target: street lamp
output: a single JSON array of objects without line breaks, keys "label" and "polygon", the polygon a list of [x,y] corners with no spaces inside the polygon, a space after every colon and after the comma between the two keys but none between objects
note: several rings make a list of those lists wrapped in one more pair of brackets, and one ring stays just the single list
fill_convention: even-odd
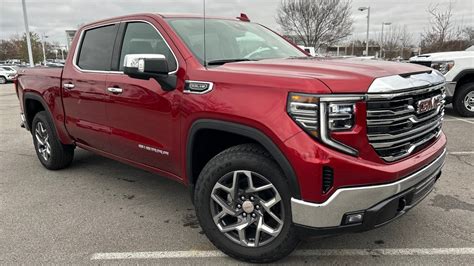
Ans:
[{"label": "street lamp", "polygon": [[382,25],[381,39],[380,52],[380,57],[383,58],[383,51],[384,47],[383,49],[384,43],[384,25],[389,26],[393,23],[389,22],[383,22]]},{"label": "street lamp", "polygon": [[46,60],[45,45],[45,39],[49,37],[47,36],[43,33],[42,38],[42,42],[43,58],[43,64],[46,65]]},{"label": "street lamp", "polygon": [[34,67],[33,55],[32,52],[30,36],[28,22],[26,5],[25,0],[22,0],[22,4],[24,21],[26,34],[27,47],[28,49],[29,63],[31,67]]},{"label": "street lamp", "polygon": [[358,9],[359,11],[363,11],[367,10],[367,28],[366,45],[366,56],[370,55],[369,54],[369,34],[370,16],[370,6],[366,6],[368,7],[359,7]]}]

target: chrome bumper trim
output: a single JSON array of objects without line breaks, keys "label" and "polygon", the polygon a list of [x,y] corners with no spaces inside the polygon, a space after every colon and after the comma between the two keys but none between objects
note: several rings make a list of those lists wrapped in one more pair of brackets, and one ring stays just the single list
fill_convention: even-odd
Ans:
[{"label": "chrome bumper trim", "polygon": [[444,164],[446,155],[446,149],[442,154],[427,166],[416,172],[396,182],[380,185],[365,186],[348,188],[343,188],[336,190],[332,196],[325,202],[320,204],[307,202],[293,198],[291,199],[292,217],[294,223],[310,227],[315,227],[319,228],[340,226],[343,217],[346,213],[365,210],[384,200],[389,198],[417,184],[423,180],[439,173]]}]

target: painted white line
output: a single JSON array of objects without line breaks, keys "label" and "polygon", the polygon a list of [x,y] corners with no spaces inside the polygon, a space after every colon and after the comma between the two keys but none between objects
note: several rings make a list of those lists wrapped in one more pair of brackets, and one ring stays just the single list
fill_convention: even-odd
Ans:
[{"label": "painted white line", "polygon": [[474,121],[472,121],[465,119],[454,117],[454,119],[468,123],[473,124],[474,124]]},{"label": "painted white line", "polygon": [[467,155],[474,154],[474,151],[460,151],[458,152],[448,152],[448,154],[455,155]]},{"label": "painted white line", "polygon": [[[372,256],[376,255],[381,256],[421,256],[444,255],[474,255],[474,247],[470,247],[468,248],[415,248],[393,249],[330,249],[308,250],[297,250],[289,256],[298,257],[321,256]],[[91,256],[91,260],[115,260],[138,259],[172,259],[195,258],[217,258],[228,256],[219,251],[162,251],[158,252],[134,252],[112,253],[96,253]]]}]

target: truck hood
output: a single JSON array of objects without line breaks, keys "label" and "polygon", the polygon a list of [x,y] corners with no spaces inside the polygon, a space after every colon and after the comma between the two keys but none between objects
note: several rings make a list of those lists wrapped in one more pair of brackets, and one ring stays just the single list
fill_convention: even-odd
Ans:
[{"label": "truck hood", "polygon": [[431,69],[420,65],[371,60],[345,59],[309,58],[299,58],[295,59],[269,59],[265,60],[233,63],[229,63],[217,68],[221,71],[248,73],[285,77],[312,78],[317,79],[326,84],[333,93],[365,93],[376,78],[394,75],[431,71]]},{"label": "truck hood", "polygon": [[410,58],[410,61],[415,62],[423,62],[444,61],[452,61],[457,59],[470,58],[474,58],[474,51],[456,51],[452,52],[446,52],[434,53],[424,54]]}]

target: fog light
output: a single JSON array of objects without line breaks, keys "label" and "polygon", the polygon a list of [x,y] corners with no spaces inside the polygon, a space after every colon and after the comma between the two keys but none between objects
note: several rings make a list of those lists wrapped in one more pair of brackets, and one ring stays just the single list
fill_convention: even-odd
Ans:
[{"label": "fog light", "polygon": [[354,214],[350,214],[346,215],[345,222],[345,224],[352,224],[361,223],[363,220],[363,213],[356,213]]}]

